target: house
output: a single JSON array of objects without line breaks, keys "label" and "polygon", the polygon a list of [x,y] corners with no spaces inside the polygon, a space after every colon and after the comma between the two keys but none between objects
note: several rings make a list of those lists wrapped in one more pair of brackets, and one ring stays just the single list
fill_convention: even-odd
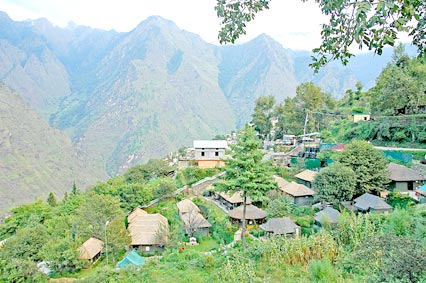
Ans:
[{"label": "house", "polygon": [[117,267],[120,268],[122,268],[136,266],[136,267],[141,266],[145,263],[145,258],[139,255],[135,249],[133,249],[130,253],[125,256],[122,260],[117,263]]},{"label": "house", "polygon": [[[256,206],[249,204],[251,205],[246,205],[246,213],[245,217],[247,228],[251,228],[255,227],[259,224],[262,224],[265,220],[266,216],[266,212],[265,212],[261,209],[256,207]],[[240,224],[242,223],[243,213],[244,206],[242,205],[230,211],[229,210],[228,214],[231,220],[232,221]]]},{"label": "house", "polygon": [[[236,192],[231,195],[224,192],[219,193],[215,198],[223,205],[229,210],[231,210],[242,205],[244,201],[242,197],[242,192],[241,191],[237,192]],[[252,200],[248,197],[247,196],[246,203],[247,204],[252,204]]]},{"label": "house", "polygon": [[299,184],[293,181],[279,188],[285,196],[286,195],[290,197],[292,201],[295,205],[304,206],[312,205],[314,200],[314,196],[315,192],[311,189],[305,186],[306,185]]},{"label": "house", "polygon": [[353,117],[353,122],[356,123],[364,121],[368,121],[371,120],[371,115],[369,114],[354,114],[352,115]]},{"label": "house", "polygon": [[391,206],[385,202],[385,200],[375,195],[369,194],[368,192],[353,200],[353,207],[359,212],[365,213],[368,212],[376,212],[387,213],[391,211],[392,211],[392,206]]},{"label": "house", "polygon": [[87,260],[92,264],[96,262],[100,257],[102,252],[103,247],[103,243],[101,240],[91,237],[86,241],[82,244],[79,250],[79,259]]},{"label": "house", "polygon": [[401,192],[405,192],[414,191],[417,186],[421,183],[426,180],[426,178],[421,175],[415,171],[402,165],[394,163],[390,163],[387,168],[390,174],[389,177],[390,182],[388,186],[390,190],[397,190]]},{"label": "house", "polygon": [[260,228],[270,235],[284,235],[288,237],[296,237],[300,236],[301,232],[301,230],[300,226],[296,225],[289,217],[283,217],[281,218],[272,218],[270,219],[265,223],[259,226],[259,228]]},{"label": "house", "polygon": [[226,140],[194,140],[193,144],[195,152],[194,153],[194,158],[196,163],[199,168],[206,168],[223,167],[224,165],[223,159],[225,158],[225,151],[228,147]]},{"label": "house", "polygon": [[327,207],[322,210],[316,213],[314,219],[316,223],[320,226],[324,226],[328,225],[335,226],[337,225],[339,221],[340,213],[339,211],[331,207]]},{"label": "house", "polygon": [[200,212],[200,210],[197,205],[195,205],[190,199],[185,199],[177,203],[177,206],[179,211],[179,215],[181,219],[184,223],[185,230],[187,235],[191,235],[191,236],[195,233],[202,235],[209,235],[209,230],[212,225],[206,220]]},{"label": "house", "polygon": [[305,170],[295,175],[297,183],[302,184],[308,187],[309,188],[313,188],[313,182],[315,178],[315,176],[319,173],[311,170]]},{"label": "house", "polygon": [[159,213],[153,214],[149,214],[138,208],[128,215],[128,229],[130,234],[132,247],[139,250],[140,253],[152,254],[163,251],[168,242],[169,228],[167,219]]}]

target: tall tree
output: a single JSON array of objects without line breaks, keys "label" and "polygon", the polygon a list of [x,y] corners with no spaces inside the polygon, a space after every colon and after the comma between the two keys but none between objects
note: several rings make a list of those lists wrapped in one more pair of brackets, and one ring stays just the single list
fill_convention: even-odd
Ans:
[{"label": "tall tree", "polygon": [[337,162],[330,165],[319,172],[316,176],[314,181],[314,185],[317,190],[316,198],[320,201],[332,202],[335,203],[347,200],[351,200],[354,194],[355,190],[356,183],[355,174],[352,169]]},{"label": "tall tree", "polygon": [[47,202],[50,206],[54,207],[57,206],[57,201],[55,195],[51,192],[50,192],[48,197]]},{"label": "tall tree", "polygon": [[272,124],[271,119],[273,114],[273,110],[275,103],[275,96],[261,96],[256,99],[256,102],[253,115],[252,116],[252,122],[256,130],[260,135],[263,139],[267,138],[272,128]]},{"label": "tall tree", "polygon": [[262,162],[263,152],[260,150],[261,142],[256,136],[255,130],[247,124],[244,129],[240,132],[236,145],[231,145],[231,154],[232,158],[226,160],[226,164],[225,168],[226,174],[223,181],[214,184],[218,191],[224,191],[231,194],[241,191],[243,200],[242,233],[242,239],[243,247],[245,247],[246,217],[247,198],[249,197],[254,200],[263,200],[267,199],[266,194],[269,191],[278,187],[273,178],[271,167],[268,163]]},{"label": "tall tree", "polygon": [[[399,32],[406,32],[412,36],[412,43],[419,48],[419,57],[426,58],[426,23],[425,19],[426,13],[426,2],[417,0],[396,1],[392,0],[383,0],[377,1],[365,0],[349,1],[351,0],[335,1],[327,0],[323,1],[315,0],[322,13],[329,16],[330,22],[322,26],[321,36],[322,40],[321,45],[313,50],[316,54],[311,65],[316,71],[329,62],[338,59],[345,65],[353,55],[349,50],[350,45],[357,44],[360,49],[365,47],[381,56],[384,46],[393,46]],[[245,28],[247,23],[253,20],[258,12],[269,8],[270,0],[217,0],[215,9],[221,21],[221,29],[218,36],[221,43],[234,43],[239,36],[246,33]],[[305,3],[309,0],[301,0]]]},{"label": "tall tree", "polygon": [[383,153],[373,147],[372,145],[365,141],[355,141],[344,148],[340,155],[339,160],[342,164],[351,168],[355,172],[356,181],[355,196],[365,193],[376,192],[383,190],[388,182],[388,177],[389,173],[387,169],[387,163]]}]

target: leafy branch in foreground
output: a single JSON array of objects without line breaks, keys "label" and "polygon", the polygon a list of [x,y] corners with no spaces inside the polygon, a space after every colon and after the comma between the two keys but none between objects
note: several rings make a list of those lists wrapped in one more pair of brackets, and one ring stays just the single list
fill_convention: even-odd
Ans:
[{"label": "leafy branch in foreground", "polygon": [[[412,38],[412,44],[418,47],[419,58],[426,59],[426,2],[421,0],[344,0],[340,1],[322,0],[315,0],[323,14],[329,16],[329,23],[322,25],[321,37],[322,41],[321,45],[313,50],[316,55],[312,56],[313,61],[310,65],[316,72],[330,61],[339,60],[345,65],[354,54],[349,51],[349,47],[353,44],[357,44],[360,49],[365,47],[381,56],[384,46],[394,46],[399,32],[407,32]],[[271,0],[217,0],[215,9],[221,21],[221,29],[218,36],[220,43],[234,43],[245,32],[246,24],[254,19],[257,13],[269,7]],[[301,0],[305,3],[309,0]]]}]

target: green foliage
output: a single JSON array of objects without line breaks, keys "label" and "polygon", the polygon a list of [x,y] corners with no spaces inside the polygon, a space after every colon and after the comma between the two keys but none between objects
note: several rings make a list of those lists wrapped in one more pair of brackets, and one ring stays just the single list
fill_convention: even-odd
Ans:
[{"label": "green foliage", "polygon": [[[354,56],[349,50],[350,45],[357,44],[360,49],[366,47],[381,56],[384,46],[393,46],[399,32],[404,31],[413,36],[413,44],[417,46],[420,53],[419,57],[424,57],[426,50],[424,41],[426,24],[422,19],[426,4],[416,0],[397,2],[388,0],[375,2],[364,0],[354,2],[348,1],[335,2],[331,1],[323,1],[317,2],[322,13],[330,16],[330,23],[322,25],[321,37],[322,41],[321,45],[313,50],[316,54],[311,65],[316,71],[329,62],[337,59],[346,65],[350,57]],[[218,36],[221,43],[234,43],[236,39],[245,33],[246,24],[254,19],[256,13],[269,8],[270,0],[249,0],[232,1],[218,0],[215,9],[221,21],[221,29]],[[417,24],[412,25],[411,21]]]},{"label": "green foliage", "polygon": [[207,177],[211,177],[221,172],[222,169],[218,168],[205,168],[205,169],[193,166],[186,168],[180,172],[179,176],[182,182],[187,185],[190,186],[195,183]]},{"label": "green foliage", "polygon": [[385,188],[385,184],[388,183],[388,178],[387,163],[382,152],[376,149],[370,144],[364,141],[355,141],[346,146],[343,152],[341,152],[339,160],[342,165],[349,167],[354,171],[356,180],[357,182],[354,195],[356,196],[365,193],[381,191]]},{"label": "green foliage", "polygon": [[100,195],[90,192],[85,195],[76,211],[73,221],[73,225],[75,225],[76,231],[76,235],[82,239],[86,240],[91,237],[95,237],[101,239],[105,242],[105,226],[107,221],[110,221],[117,217],[124,217],[124,213],[120,208],[120,204],[118,199],[108,195]]},{"label": "green foliage", "polygon": [[140,165],[135,166],[131,168],[124,174],[124,178],[126,183],[144,183],[150,180],[165,177],[172,171],[172,168],[168,165],[167,161],[159,159],[150,159],[146,164]]},{"label": "green foliage", "polygon": [[311,282],[320,283],[327,283],[338,282],[338,277],[337,273],[329,259],[326,259],[322,260],[312,260],[309,265],[309,271],[311,278]]},{"label": "green foliage", "polygon": [[288,196],[280,196],[280,197],[276,199],[269,202],[267,207],[266,210],[268,218],[274,218],[288,216],[294,211],[294,205]]},{"label": "green foliage", "polygon": [[8,258],[7,259],[1,258],[1,252],[0,255],[0,282],[27,283],[41,283],[48,282],[48,277],[38,271],[36,262],[24,259]]},{"label": "green foliage", "polygon": [[425,272],[423,267],[426,263],[426,258],[424,255],[426,251],[426,247],[424,243],[412,239],[408,237],[399,237],[392,234],[387,235],[375,235],[356,246],[353,253],[347,258],[345,267],[348,271],[360,274],[367,274],[369,278],[369,282],[418,282],[419,278],[424,278]]},{"label": "green foliage", "polygon": [[337,162],[333,162],[330,166],[325,168],[318,173],[315,178],[314,182],[314,186],[317,190],[317,194],[315,196],[317,200],[321,201],[337,203],[342,201],[351,200],[354,194],[355,190],[356,183],[355,174],[353,170],[349,167],[343,165]]},{"label": "green foliage", "polygon": [[271,120],[273,113],[273,108],[275,104],[275,96],[261,96],[256,99],[253,115],[252,113],[252,122],[254,125],[255,130],[259,133],[260,137],[263,139],[267,138],[272,128],[272,124]]},{"label": "green foliage", "polygon": [[412,198],[407,194],[403,194],[397,191],[396,191],[394,192],[393,192],[387,196],[387,203],[393,207],[396,208],[406,209],[409,207],[413,206],[418,202]]},{"label": "green foliage", "polygon": [[[46,243],[41,251],[42,254],[45,261],[48,262],[48,267],[52,269],[54,272],[62,274],[65,273],[70,273],[79,271],[83,267],[84,262],[78,259],[79,254],[78,250],[80,245],[69,237],[65,238],[52,238],[48,241]],[[79,243],[82,244],[82,242]]]},{"label": "green foliage", "polygon": [[51,192],[50,192],[48,197],[47,202],[50,206],[55,207],[57,205],[57,201],[55,195]]}]

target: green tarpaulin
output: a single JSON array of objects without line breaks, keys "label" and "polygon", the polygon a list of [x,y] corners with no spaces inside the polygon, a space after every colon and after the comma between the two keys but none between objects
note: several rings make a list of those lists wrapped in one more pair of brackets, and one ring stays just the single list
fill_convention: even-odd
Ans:
[{"label": "green tarpaulin", "polygon": [[137,253],[135,249],[133,249],[132,252],[131,252],[119,262],[117,263],[117,267],[121,268],[129,266],[142,266],[145,262],[145,258],[141,256]]}]

